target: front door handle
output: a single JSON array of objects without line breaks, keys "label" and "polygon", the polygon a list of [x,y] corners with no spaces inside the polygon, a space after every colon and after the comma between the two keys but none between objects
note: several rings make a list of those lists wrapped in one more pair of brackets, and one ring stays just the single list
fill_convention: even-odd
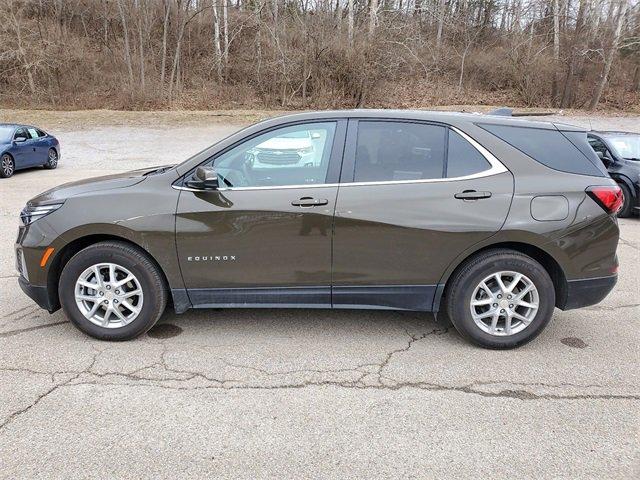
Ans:
[{"label": "front door handle", "polygon": [[317,199],[310,197],[303,197],[298,200],[295,200],[290,203],[294,206],[307,207],[319,206],[328,204],[328,199]]},{"label": "front door handle", "polygon": [[453,196],[457,199],[466,200],[474,200],[490,198],[493,194],[491,192],[470,190],[466,190],[456,194]]}]

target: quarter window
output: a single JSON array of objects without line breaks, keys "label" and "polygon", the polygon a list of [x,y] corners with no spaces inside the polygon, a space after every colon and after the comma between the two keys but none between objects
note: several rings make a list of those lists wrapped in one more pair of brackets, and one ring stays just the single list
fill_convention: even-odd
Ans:
[{"label": "quarter window", "polygon": [[276,129],[252,138],[231,149],[207,163],[214,167],[219,177],[220,187],[254,187],[325,184],[336,125],[336,122],[319,122],[317,123],[308,123]]},{"label": "quarter window", "polygon": [[585,175],[600,176],[606,175],[606,171],[600,170],[596,165],[595,159],[587,157],[582,149],[578,148],[573,142],[583,142],[587,153],[593,154],[588,152],[589,148],[586,144],[586,135],[579,131],[580,139],[569,132],[563,133],[557,130],[492,124],[477,124],[482,128],[514,147],[538,162],[553,169],[565,172]]},{"label": "quarter window", "polygon": [[447,177],[450,178],[472,175],[490,169],[491,165],[479,151],[458,133],[450,129],[449,132],[447,161]]},{"label": "quarter window", "polygon": [[446,128],[441,126],[403,122],[371,121],[359,121],[355,157],[355,171],[354,182],[435,179],[443,177],[444,168]]}]

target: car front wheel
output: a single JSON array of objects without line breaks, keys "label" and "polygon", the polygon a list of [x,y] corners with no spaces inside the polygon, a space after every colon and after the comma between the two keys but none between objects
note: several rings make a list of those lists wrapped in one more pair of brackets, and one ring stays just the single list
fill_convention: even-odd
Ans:
[{"label": "car front wheel", "polygon": [[497,249],[484,252],[474,257],[456,271],[447,290],[446,305],[447,311],[454,326],[462,336],[485,348],[503,349],[514,348],[529,342],[541,333],[550,320],[555,306],[555,291],[553,283],[547,271],[531,257],[515,251],[503,249]]},{"label": "car front wheel", "polygon": [[15,168],[15,163],[11,155],[7,154],[3,154],[0,158],[0,177],[5,178],[9,178],[14,174]]},{"label": "car front wheel", "polygon": [[154,261],[140,249],[124,242],[111,241],[94,244],[82,250],[72,257],[65,266],[59,281],[59,293],[61,304],[68,318],[81,330],[91,336],[103,340],[126,340],[134,338],[145,332],[155,324],[163,312],[167,301],[167,293],[162,274]]}]

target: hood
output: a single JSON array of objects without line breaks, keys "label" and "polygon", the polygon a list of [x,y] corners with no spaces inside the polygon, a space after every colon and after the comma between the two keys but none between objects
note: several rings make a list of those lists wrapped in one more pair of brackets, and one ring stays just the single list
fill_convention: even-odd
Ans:
[{"label": "hood", "polygon": [[157,167],[153,167],[115,174],[81,180],[64,184],[44,192],[28,201],[31,204],[36,204],[53,202],[62,200],[89,192],[129,187],[137,184],[144,180],[146,175],[159,169]]}]

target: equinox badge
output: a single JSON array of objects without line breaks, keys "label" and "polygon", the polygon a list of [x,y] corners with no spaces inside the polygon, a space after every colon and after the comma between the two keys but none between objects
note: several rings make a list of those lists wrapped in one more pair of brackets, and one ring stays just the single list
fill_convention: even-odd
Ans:
[{"label": "equinox badge", "polygon": [[191,262],[193,261],[197,262],[204,261],[236,261],[236,255],[215,255],[213,256],[187,256],[187,260]]}]

